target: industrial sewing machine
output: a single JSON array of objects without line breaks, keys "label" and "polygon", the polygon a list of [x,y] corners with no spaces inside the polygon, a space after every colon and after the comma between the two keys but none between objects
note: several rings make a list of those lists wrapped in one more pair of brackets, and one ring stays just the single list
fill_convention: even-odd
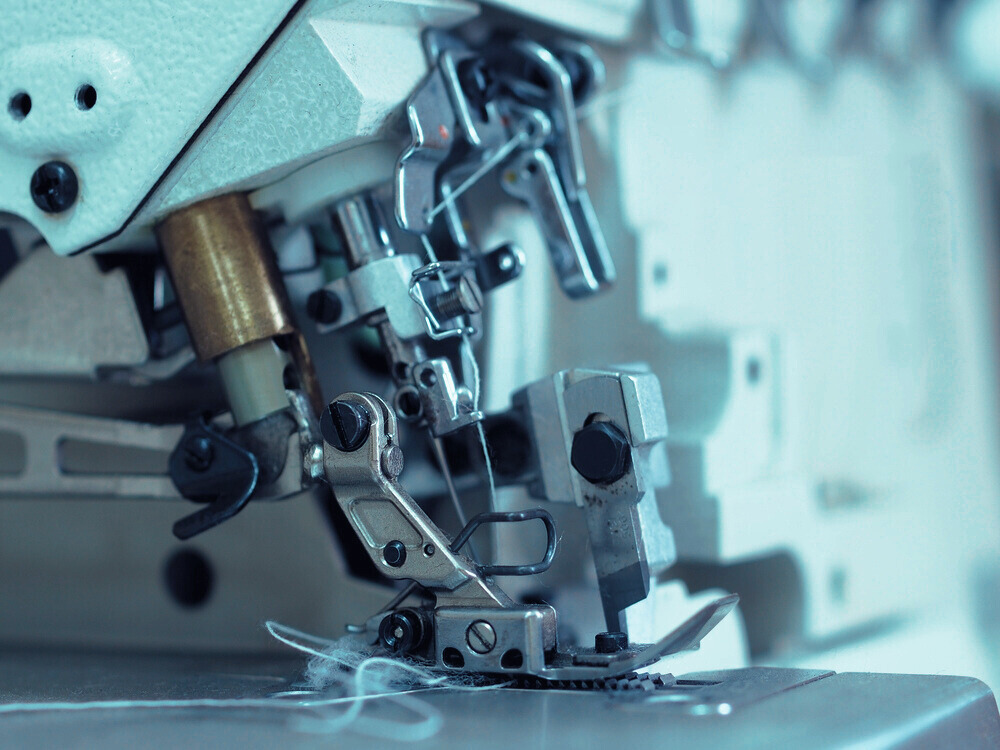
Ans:
[{"label": "industrial sewing machine", "polygon": [[[812,668],[841,642],[893,642],[895,619],[965,601],[966,581],[1000,550],[993,386],[989,265],[967,129],[976,118],[942,60],[953,47],[990,73],[992,61],[955,41],[972,21],[946,3],[670,0],[610,2],[252,0],[238,4],[99,2],[64,7],[6,2],[0,32],[0,530],[0,631],[15,684],[31,684],[32,663],[19,646],[200,653],[217,681],[225,654],[277,649],[259,624],[271,618],[320,635],[359,634],[381,653],[446,673],[508,680],[512,688],[447,704],[445,739],[460,739],[465,714],[529,715],[546,705],[546,732],[623,732],[627,741],[677,740],[767,746],[930,743],[993,746],[1000,722],[990,689],[975,679],[833,672]],[[978,658],[941,647],[943,665],[898,671],[952,672]],[[920,632],[972,643],[968,623]],[[143,682],[126,659],[105,680]],[[77,678],[63,673],[55,686],[76,695]],[[212,694],[249,695],[243,682]],[[941,498],[962,492],[962,514]]]}]

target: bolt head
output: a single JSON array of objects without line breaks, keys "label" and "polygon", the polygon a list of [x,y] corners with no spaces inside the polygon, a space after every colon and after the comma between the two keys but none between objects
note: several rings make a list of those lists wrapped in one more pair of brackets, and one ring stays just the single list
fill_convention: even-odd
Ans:
[{"label": "bolt head", "polygon": [[388,614],[381,622],[379,628],[379,640],[382,646],[393,654],[407,653],[419,645],[423,636],[423,625],[419,616],[411,610],[402,610]]},{"label": "bolt head", "polygon": [[457,287],[457,297],[463,309],[469,314],[478,313],[482,308],[484,299],[482,291],[476,283],[470,279],[464,276],[459,279]]},{"label": "bolt head", "polygon": [[627,634],[619,631],[598,633],[595,637],[595,649],[597,653],[616,653],[624,650],[628,648],[629,642]]},{"label": "bolt head", "polygon": [[479,620],[474,622],[467,628],[466,635],[467,644],[472,651],[478,654],[486,654],[492,651],[496,645],[497,637],[496,633],[492,625],[488,622],[484,620]]},{"label": "bolt head", "polygon": [[205,472],[211,465],[214,458],[214,450],[211,442],[207,437],[201,436],[190,438],[185,444],[184,449],[184,457],[185,465],[191,470],[197,472]]},{"label": "bolt head", "polygon": [[340,451],[349,452],[356,450],[363,446],[367,440],[371,422],[371,418],[364,406],[345,401],[333,401],[321,415],[320,426],[322,435],[325,441]]},{"label": "bolt head", "polygon": [[50,161],[40,166],[34,173],[30,182],[30,192],[33,200],[39,209],[47,213],[60,213],[66,211],[75,203],[78,196],[79,188],[78,178],[72,168],[63,161]]},{"label": "bolt head", "polygon": [[381,456],[381,466],[384,474],[391,479],[395,479],[402,472],[404,465],[404,456],[402,451],[397,445],[390,445],[383,449]]},{"label": "bolt head", "polygon": [[310,318],[319,323],[329,325],[337,322],[340,318],[343,311],[343,305],[339,296],[333,291],[326,289],[319,289],[310,294],[307,300],[306,311]]},{"label": "bolt head", "polygon": [[592,422],[584,427],[574,435],[571,452],[571,464],[578,473],[590,482],[596,484],[609,484],[622,478],[627,471],[630,454],[630,446],[624,433],[613,424],[606,422]]},{"label": "bolt head", "polygon": [[405,563],[407,555],[406,549],[403,543],[397,540],[392,540],[383,549],[383,559],[390,567],[397,568],[402,567]]}]

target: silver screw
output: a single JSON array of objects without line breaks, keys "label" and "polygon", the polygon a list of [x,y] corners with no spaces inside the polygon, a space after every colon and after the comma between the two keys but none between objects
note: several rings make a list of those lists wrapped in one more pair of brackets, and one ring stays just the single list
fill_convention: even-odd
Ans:
[{"label": "silver screw", "polygon": [[395,479],[401,473],[404,463],[404,458],[403,453],[399,447],[395,445],[389,445],[381,452],[381,466],[384,473],[389,479]]},{"label": "silver screw", "polygon": [[482,308],[484,295],[476,283],[463,276],[458,281],[456,286],[431,298],[428,303],[430,308],[439,320],[449,320],[460,316],[478,313]]},{"label": "silver screw", "polygon": [[497,637],[494,629],[491,624],[483,620],[479,620],[471,624],[466,631],[466,640],[469,647],[473,652],[480,654],[486,654],[493,650],[496,644]]}]

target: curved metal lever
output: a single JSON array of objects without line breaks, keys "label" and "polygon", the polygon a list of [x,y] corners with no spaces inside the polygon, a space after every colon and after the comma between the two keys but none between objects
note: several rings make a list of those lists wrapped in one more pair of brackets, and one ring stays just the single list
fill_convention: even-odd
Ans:
[{"label": "curved metal lever", "polygon": [[181,495],[194,502],[208,502],[208,506],[177,521],[173,527],[173,534],[184,541],[226,521],[245,507],[257,485],[259,476],[259,464],[254,454],[218,433],[202,421],[188,427],[169,459],[170,476]]},{"label": "curved metal lever", "polygon": [[486,576],[519,576],[532,575],[544,572],[552,565],[557,545],[556,529],[553,517],[544,509],[536,508],[521,511],[503,512],[486,512],[478,514],[470,520],[457,536],[451,546],[451,551],[457,553],[468,541],[479,526],[485,524],[522,522],[537,519],[542,521],[545,526],[547,539],[545,553],[541,561],[532,564],[518,565],[476,564],[477,573]]}]

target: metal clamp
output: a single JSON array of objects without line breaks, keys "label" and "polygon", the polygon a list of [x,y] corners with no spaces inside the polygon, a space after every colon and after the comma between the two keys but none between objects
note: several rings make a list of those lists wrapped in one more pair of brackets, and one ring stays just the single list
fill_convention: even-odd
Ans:
[{"label": "metal clamp", "polygon": [[542,521],[546,530],[546,549],[542,560],[534,564],[516,565],[480,564],[476,566],[480,575],[491,576],[522,576],[539,574],[548,570],[554,559],[557,546],[557,538],[554,520],[549,512],[543,509],[537,508],[525,510],[508,512],[484,512],[473,517],[460,532],[451,545],[451,550],[456,553],[466,544],[478,527],[484,524],[513,523],[537,519]]},{"label": "metal clamp", "polygon": [[457,382],[450,361],[445,358],[434,358],[415,364],[412,369],[414,387],[421,406],[421,417],[425,420],[433,435],[438,436],[451,433],[482,420],[484,415],[476,406],[476,399],[468,386]]},{"label": "metal clamp", "polygon": [[185,540],[216,526],[233,517],[247,505],[257,485],[260,474],[259,464],[253,453],[231,441],[201,420],[189,426],[169,460],[170,475],[182,497],[197,502],[208,502],[207,506],[178,520],[173,527],[173,532],[178,539]]},{"label": "metal clamp", "polygon": [[444,328],[445,319],[441,319],[432,308],[429,295],[425,293],[423,285],[433,280],[447,287],[449,282],[460,277],[467,272],[475,269],[475,264],[469,261],[436,261],[415,269],[411,275],[409,285],[409,296],[420,308],[424,314],[427,332],[432,339],[438,341],[458,336],[475,335],[478,330],[472,325]]},{"label": "metal clamp", "polygon": [[585,516],[608,628],[613,631],[624,631],[621,613],[630,605],[647,597],[650,578],[672,564],[676,556],[672,533],[660,518],[653,488],[667,483],[668,470],[663,442],[667,429],[660,383],[652,373],[639,371],[572,369],[532,383],[512,395],[513,407],[505,416],[517,421],[530,436],[536,470],[518,481],[527,481],[530,495],[556,502],[571,502],[582,508]]},{"label": "metal clamp", "polygon": [[399,254],[373,260],[351,271],[346,275],[325,285],[321,291],[333,295],[339,304],[336,319],[329,322],[317,321],[317,330],[324,334],[335,331],[362,320],[366,320],[373,314],[383,312],[400,338],[406,340],[424,335],[425,320],[402,292],[409,289],[411,275],[419,266],[419,257],[414,254]]}]

